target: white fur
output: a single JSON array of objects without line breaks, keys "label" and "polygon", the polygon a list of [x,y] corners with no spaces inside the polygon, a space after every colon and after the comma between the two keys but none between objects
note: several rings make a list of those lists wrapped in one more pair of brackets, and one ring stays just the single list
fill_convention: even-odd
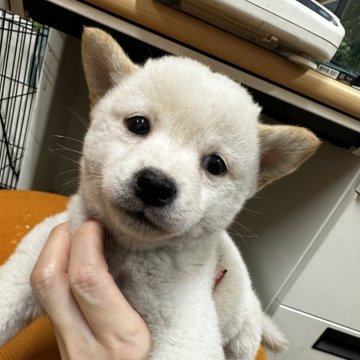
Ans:
[{"label": "white fur", "polygon": [[[159,60],[149,60],[144,67],[127,74],[93,107],[91,114],[91,126],[86,136],[83,152],[80,189],[70,202],[68,215],[62,214],[46,220],[25,237],[16,252],[0,270],[0,344],[4,342],[42,311],[31,293],[28,279],[35,261],[52,227],[68,217],[74,229],[91,216],[97,216],[111,233],[105,251],[110,270],[128,300],[145,319],[151,328],[154,345],[150,358],[156,360],[211,360],[230,359],[253,360],[260,344],[263,332],[271,326],[262,327],[271,321],[264,319],[259,302],[253,290],[246,267],[238,251],[225,230],[244,203],[256,191],[260,157],[260,143],[257,129],[259,108],[244,89],[223,75],[215,74],[199,63],[185,58],[166,57]],[[178,193],[174,203],[161,208],[145,207],[136,197],[132,188],[134,174],[145,167],[155,167],[176,181]],[[124,123],[124,118],[135,115],[147,116],[151,123],[151,133],[143,137],[130,133]],[[201,165],[202,157],[213,153],[220,154],[227,164],[228,172],[220,176],[210,175]],[[213,281],[217,262],[229,271],[213,293]],[[153,225],[132,219],[126,211],[143,211],[144,215]],[[266,332],[266,340],[281,348],[284,342],[274,329],[276,335]]]},{"label": "white fur", "polygon": [[0,269],[0,344],[2,344],[24,327],[29,322],[36,317],[42,314],[42,308],[34,297],[30,285],[30,274],[33,268],[41,250],[52,228],[59,224],[68,220],[67,213],[60,213],[56,215],[48,218],[38,225],[27,235],[23,238],[16,251]]}]

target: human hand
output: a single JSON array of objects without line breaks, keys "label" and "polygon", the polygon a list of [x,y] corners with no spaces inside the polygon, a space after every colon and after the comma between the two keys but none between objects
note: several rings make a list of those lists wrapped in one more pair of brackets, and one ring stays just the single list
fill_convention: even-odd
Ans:
[{"label": "human hand", "polygon": [[151,338],[149,329],[139,314],[129,305],[109,273],[103,254],[103,246],[102,242],[104,235],[101,225],[95,220],[90,220],[81,226],[74,234],[70,235],[67,223],[57,226],[51,233],[42,251],[31,275],[31,283],[33,290],[53,324],[62,360],[90,360],[94,359],[109,360],[147,360],[151,345]]}]

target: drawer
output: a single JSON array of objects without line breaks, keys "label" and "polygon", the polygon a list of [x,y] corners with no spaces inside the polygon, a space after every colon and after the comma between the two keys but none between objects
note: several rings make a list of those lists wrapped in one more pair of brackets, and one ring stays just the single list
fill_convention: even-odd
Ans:
[{"label": "drawer", "polygon": [[282,299],[280,303],[304,312],[356,330],[360,330],[360,223],[360,196],[354,192],[354,196],[339,219],[295,282],[286,296]]},{"label": "drawer", "polygon": [[[344,334],[348,334],[357,337],[360,343],[360,332],[355,331],[338,325],[334,323],[312,316],[287,307],[281,304],[273,316],[273,319],[285,334],[289,342],[289,350],[280,354],[272,354],[268,351],[268,360],[326,360],[339,359],[341,358],[312,348],[315,343],[327,328],[337,330]],[[359,359],[360,357],[355,358],[353,359]]]}]

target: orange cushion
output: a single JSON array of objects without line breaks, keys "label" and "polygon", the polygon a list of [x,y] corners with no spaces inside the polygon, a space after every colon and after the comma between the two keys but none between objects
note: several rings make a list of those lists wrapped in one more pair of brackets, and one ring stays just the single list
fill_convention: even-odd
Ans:
[{"label": "orange cushion", "polygon": [[[14,250],[21,239],[29,230],[46,217],[64,210],[69,199],[63,196],[41,192],[12,190],[0,190],[0,265],[4,262]],[[0,349],[0,360],[60,360],[60,356],[50,322],[46,316],[34,321],[26,328],[2,347]],[[266,360],[266,355],[262,346],[255,360]]]},{"label": "orange cushion", "polygon": [[[0,265],[4,262],[14,250],[21,239],[29,230],[46,217],[64,210],[69,199],[63,196],[32,191],[0,190]],[[48,318],[44,316],[34,321],[26,328],[2,347],[0,349],[0,359],[5,360],[61,360],[60,356],[54,335]]]}]

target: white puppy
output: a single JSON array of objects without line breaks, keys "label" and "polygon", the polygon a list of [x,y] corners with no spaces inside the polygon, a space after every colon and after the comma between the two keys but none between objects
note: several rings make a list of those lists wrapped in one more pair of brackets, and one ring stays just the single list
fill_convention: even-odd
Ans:
[{"label": "white puppy", "polygon": [[[70,199],[69,211],[47,219],[26,236],[14,254],[0,270],[0,343],[4,343],[27,323],[43,312],[29,286],[29,276],[40,251],[52,227],[68,219],[74,229],[91,216],[99,218],[111,235],[105,250],[111,273],[130,302],[149,324],[152,333],[153,349],[150,358],[156,360],[211,360],[230,359],[253,360],[261,342],[274,350],[282,350],[285,344],[283,336],[263,313],[241,256],[225,230],[248,198],[268,183],[294,170],[316,150],[319,142],[311,132],[301,128],[286,126],[267,126],[257,123],[260,110],[245,89],[225,76],[213,72],[204,65],[189,59],[169,56],[149,61],[141,68],[134,64],[111,37],[100,30],[88,28],[84,32],[82,43],[83,61],[92,104],[91,125],[85,138],[81,168],[81,179],[78,193]],[[222,264],[228,271],[220,285],[213,291],[216,264]]]}]

